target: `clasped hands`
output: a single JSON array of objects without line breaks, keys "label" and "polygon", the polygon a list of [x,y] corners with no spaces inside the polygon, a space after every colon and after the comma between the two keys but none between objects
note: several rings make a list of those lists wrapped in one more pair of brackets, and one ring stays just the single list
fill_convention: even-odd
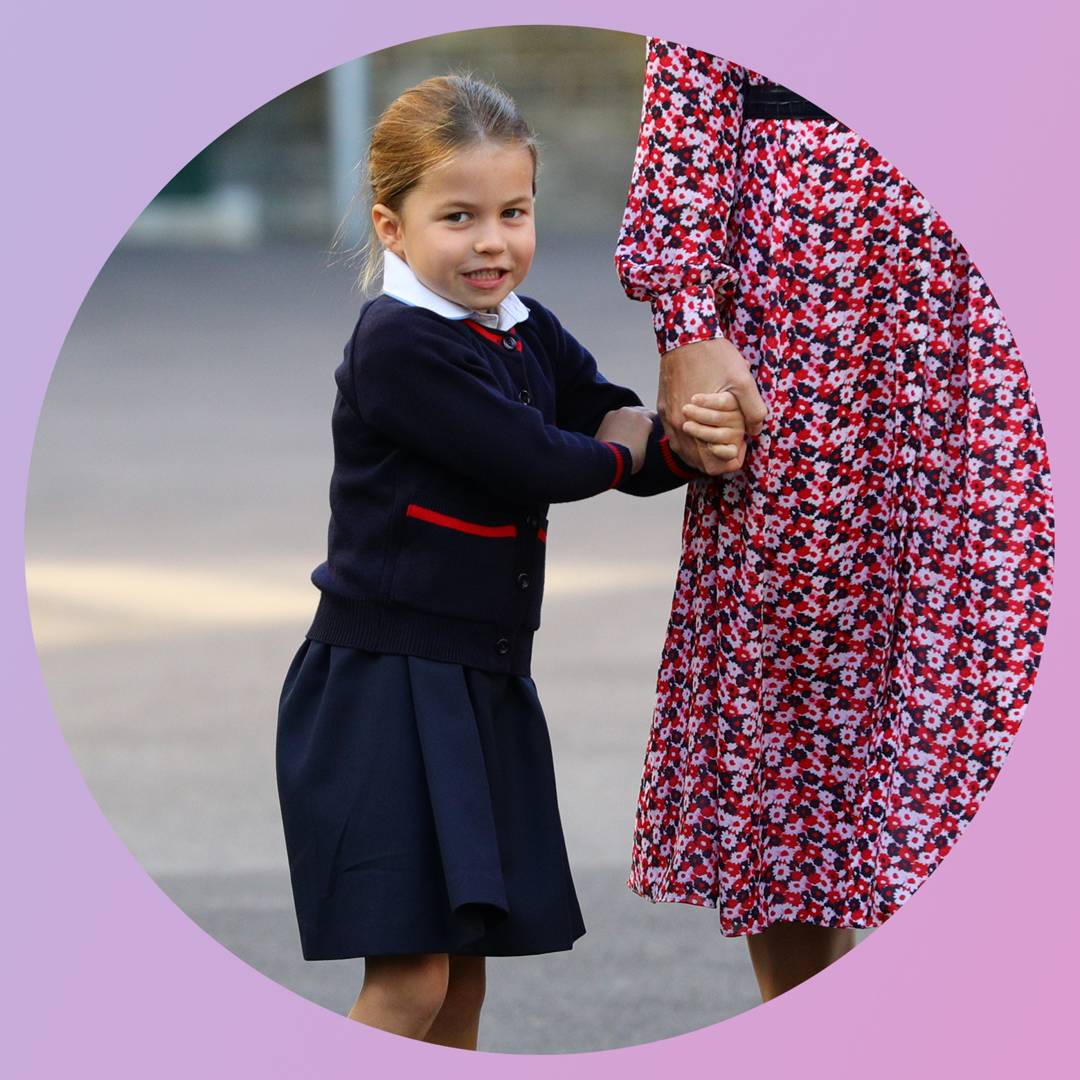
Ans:
[{"label": "clasped hands", "polygon": [[743,467],[746,451],[746,437],[759,435],[769,414],[746,361],[730,341],[718,338],[692,343],[663,354],[661,358],[657,407],[674,451],[687,463],[712,476],[733,472]]},{"label": "clasped hands", "polygon": [[[673,450],[687,463],[711,477],[737,471],[745,461],[746,436],[759,434],[769,413],[758,391],[747,363],[732,343],[723,338],[692,343],[664,354],[661,359],[657,407]],[[621,443],[631,450],[634,473],[641,468],[652,427],[652,412],[642,407],[619,409],[607,414],[596,435],[598,439]]]}]

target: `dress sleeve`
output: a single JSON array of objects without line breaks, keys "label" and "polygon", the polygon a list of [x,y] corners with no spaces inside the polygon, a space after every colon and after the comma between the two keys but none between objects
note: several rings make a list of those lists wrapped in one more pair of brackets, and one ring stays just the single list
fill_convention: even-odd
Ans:
[{"label": "dress sleeve", "polygon": [[735,270],[723,262],[728,236],[728,220],[735,197],[734,187],[742,114],[742,90],[747,71],[730,61],[674,43],[649,39],[645,74],[643,111],[628,199],[615,256],[619,278],[629,298],[651,302],[659,350],[663,353],[688,343],[722,336],[717,317],[715,293],[733,279]]}]

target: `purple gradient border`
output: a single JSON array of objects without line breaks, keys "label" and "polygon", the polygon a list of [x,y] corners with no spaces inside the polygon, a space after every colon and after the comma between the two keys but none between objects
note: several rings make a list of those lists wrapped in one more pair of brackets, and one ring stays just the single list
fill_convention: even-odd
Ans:
[{"label": "purple gradient border", "polygon": [[[360,3],[322,0],[287,6],[249,0],[191,0],[180,7],[105,0],[95,4],[17,5],[9,15],[4,67],[8,121],[4,172],[7,392],[2,399],[3,589],[7,707],[3,728],[4,1034],[0,1062],[15,1077],[353,1077],[438,1071],[443,1077],[628,1077],[704,1070],[726,1076],[855,1077],[1065,1075],[1071,1070],[1077,878],[1073,765],[1080,759],[1069,647],[1077,638],[1076,479],[1080,426],[1070,418],[1078,381],[1067,329],[1077,250],[1075,15],[1065,3],[775,0],[684,6],[556,0],[515,21],[502,8],[464,18],[440,3],[401,3],[374,17]],[[534,1057],[466,1054],[415,1044],[360,1028],[295,996],[248,968],[195,927],[160,893],[113,834],[76,770],[49,709],[29,631],[22,564],[25,485],[36,418],[53,363],[76,311],[111,248],[161,185],[217,134],[284,89],[352,57],[417,36],[510,22],[541,21],[663,35],[727,55],[777,78],[851,123],[893,160],[944,214],[989,279],[1021,346],[1042,412],[1053,462],[1058,526],[1058,566],[1048,647],[1021,735],[987,803],[957,849],[902,913],[841,963],[780,1000],[703,1031],[649,1046],[589,1055]]]}]

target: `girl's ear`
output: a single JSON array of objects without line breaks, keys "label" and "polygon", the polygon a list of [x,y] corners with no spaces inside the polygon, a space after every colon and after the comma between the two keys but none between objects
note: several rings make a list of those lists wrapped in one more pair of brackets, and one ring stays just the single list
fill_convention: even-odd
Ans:
[{"label": "girl's ear", "polygon": [[371,211],[372,226],[377,239],[383,248],[389,250],[404,259],[404,228],[401,215],[384,204],[379,203],[372,206]]}]

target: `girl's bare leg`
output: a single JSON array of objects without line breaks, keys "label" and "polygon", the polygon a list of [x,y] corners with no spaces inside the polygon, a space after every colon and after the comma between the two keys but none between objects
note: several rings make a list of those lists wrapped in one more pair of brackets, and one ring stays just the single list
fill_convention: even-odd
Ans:
[{"label": "girl's bare leg", "polygon": [[485,994],[486,974],[484,957],[462,956],[449,956],[449,982],[444,1002],[428,1031],[424,1041],[435,1044],[476,1051],[480,1016]]},{"label": "girl's bare leg", "polygon": [[771,926],[763,932],[746,938],[763,1001],[771,1000],[821,971],[853,948],[856,942],[855,931],[851,929],[833,929],[791,922],[781,922]]},{"label": "girl's bare leg", "polygon": [[366,959],[363,986],[348,1014],[349,1018],[381,1030],[416,1039],[424,1039],[446,1000],[449,975],[449,963],[446,953],[419,955],[371,957]]}]

